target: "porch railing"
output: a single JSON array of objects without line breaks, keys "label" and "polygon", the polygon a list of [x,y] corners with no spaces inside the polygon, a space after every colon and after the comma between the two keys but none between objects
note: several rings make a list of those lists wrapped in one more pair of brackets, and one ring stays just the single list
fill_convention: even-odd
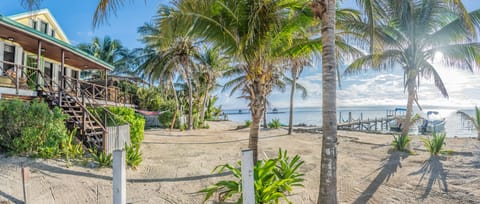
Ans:
[{"label": "porch railing", "polygon": [[[84,98],[92,99],[87,102],[89,102],[100,104],[120,106],[125,106],[128,104],[132,104],[132,94],[123,91],[118,87],[107,87],[97,84],[84,81],[67,76],[59,76],[61,79],[54,83],[54,82],[49,76],[47,80],[45,75],[42,71],[35,67],[31,67],[0,60],[0,75],[11,80],[11,84],[0,84],[0,86],[4,86],[16,89],[16,94],[19,94],[19,90],[40,90],[48,88],[53,92],[59,92],[63,90],[71,95],[74,95],[78,97],[82,97],[81,95],[82,89],[85,94]],[[7,70],[4,70],[2,65],[11,65],[14,67]]]}]

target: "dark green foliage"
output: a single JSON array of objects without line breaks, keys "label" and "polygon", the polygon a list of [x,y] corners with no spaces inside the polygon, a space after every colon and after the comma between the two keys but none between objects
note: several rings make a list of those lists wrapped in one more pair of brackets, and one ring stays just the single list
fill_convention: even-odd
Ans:
[{"label": "dark green foliage", "polygon": [[217,120],[221,113],[222,113],[222,109],[221,106],[217,107],[214,106],[215,102],[219,99],[218,98],[217,96],[211,96],[207,101],[206,105],[205,116],[205,120]]},{"label": "dark green foliage", "polygon": [[[175,101],[171,100],[167,100],[169,101],[164,101],[160,104],[160,108],[159,110],[163,113],[159,115],[159,121],[162,126],[166,128],[168,128],[170,127],[173,120],[174,115],[176,108],[176,106]],[[176,116],[177,118],[175,123],[176,123],[174,127],[177,128],[179,128],[180,124],[180,115],[178,111]]]},{"label": "dark green foliage", "polygon": [[281,127],[281,124],[279,119],[272,119],[272,121],[268,123],[268,127],[270,128],[277,129]]},{"label": "dark green foliage", "polygon": [[421,139],[425,146],[427,150],[427,151],[431,153],[431,155],[437,155],[442,153],[446,153],[449,151],[442,150],[445,143],[446,134],[444,133],[433,133],[432,136],[432,138],[421,138]]},{"label": "dark green foliage", "polygon": [[156,111],[160,110],[163,100],[157,87],[150,87],[148,88],[139,88],[136,93],[136,94],[138,98],[138,105],[139,109],[145,110]]},{"label": "dark green foliage", "polygon": [[66,139],[62,141],[61,148],[62,146],[63,154],[64,154],[67,161],[68,162],[70,162],[70,159],[78,159],[82,158],[85,153],[82,145],[80,142],[76,143],[75,141],[75,137],[77,130],[75,129],[69,133]]},{"label": "dark green foliage", "polygon": [[399,136],[393,136],[394,138],[393,142],[392,140],[392,145],[395,150],[405,152],[409,152],[408,148],[409,142],[410,144],[411,138],[407,135],[403,135]]},{"label": "dark green foliage", "polygon": [[125,148],[126,152],[126,159],[127,165],[129,165],[132,169],[136,169],[137,165],[138,167],[142,161],[142,153],[140,152],[140,148],[137,146],[127,146],[126,144]]},{"label": "dark green foliage", "polygon": [[132,145],[136,146],[140,146],[144,138],[144,133],[145,119],[140,115],[135,113],[134,109],[125,107],[107,107],[108,110],[120,118],[115,121],[117,125],[120,125],[124,123],[123,121],[127,121],[130,125],[130,136],[132,144]]},{"label": "dark green foliage", "polygon": [[36,156],[44,158],[52,158],[61,156],[63,152],[62,145],[68,137],[67,130],[65,123],[66,117],[59,108],[50,109],[47,104],[39,100],[35,100],[30,103],[25,103],[18,100],[2,100],[0,103],[0,147],[4,150],[16,154],[31,156]]},{"label": "dark green foliage", "polygon": [[[278,157],[275,159],[269,159],[265,161],[258,161],[254,168],[254,182],[256,203],[278,203],[282,197],[288,203],[287,194],[293,191],[292,186],[298,186],[303,187],[302,183],[304,174],[297,173],[299,168],[304,163],[297,154],[291,159],[288,157],[287,152],[280,149]],[[231,172],[235,178],[235,180],[222,180],[213,185],[199,191],[199,192],[206,193],[204,204],[214,193],[218,193],[219,202],[222,202],[236,195],[239,196],[237,203],[241,203],[242,199],[241,167],[240,169],[241,163],[237,162],[238,167],[228,164],[218,166],[212,171],[216,173],[221,173],[225,171]]]},{"label": "dark green foliage", "polygon": [[113,154],[106,154],[105,152],[97,150],[98,149],[89,149],[90,155],[91,158],[98,164],[100,168],[105,167],[111,167],[113,162],[112,155]]}]

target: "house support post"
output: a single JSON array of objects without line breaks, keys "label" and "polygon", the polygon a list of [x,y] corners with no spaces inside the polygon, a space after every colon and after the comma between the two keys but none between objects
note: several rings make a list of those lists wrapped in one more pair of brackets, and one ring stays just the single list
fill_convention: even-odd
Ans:
[{"label": "house support post", "polygon": [[59,91],[58,93],[59,97],[59,105],[62,105],[63,91],[64,91],[65,79],[64,75],[65,75],[64,65],[65,61],[64,62],[65,58],[64,51],[62,48],[61,53],[61,63],[60,70],[61,68],[60,81],[60,87],[58,87]]},{"label": "house support post", "polygon": [[40,89],[40,83],[41,67],[40,63],[41,61],[41,53],[42,43],[39,39],[38,41],[38,45],[37,58],[37,67],[36,84],[36,88],[38,92]]},{"label": "house support post", "polygon": [[108,75],[107,71],[109,70],[105,69],[105,105],[107,105],[109,91],[108,86],[108,77],[107,73]]}]

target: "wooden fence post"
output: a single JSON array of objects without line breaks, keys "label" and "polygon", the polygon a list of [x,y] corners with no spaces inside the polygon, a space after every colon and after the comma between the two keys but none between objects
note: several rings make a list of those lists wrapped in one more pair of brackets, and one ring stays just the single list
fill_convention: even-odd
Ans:
[{"label": "wooden fence post", "polygon": [[253,154],[252,150],[242,150],[242,163],[241,167],[242,181],[243,204],[255,204],[254,180],[253,161]]},{"label": "wooden fence post", "polygon": [[125,204],[126,202],[126,159],[125,150],[121,149],[122,150],[114,150],[113,153],[113,203],[116,204]]},{"label": "wooden fence post", "polygon": [[27,187],[27,183],[29,179],[29,169],[28,167],[24,167],[22,163],[22,166],[21,171],[23,192],[24,202],[25,204],[30,203],[28,198]]}]

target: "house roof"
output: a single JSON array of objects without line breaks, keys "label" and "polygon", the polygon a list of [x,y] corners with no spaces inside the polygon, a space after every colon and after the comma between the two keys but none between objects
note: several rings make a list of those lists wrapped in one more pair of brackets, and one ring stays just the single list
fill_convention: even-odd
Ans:
[{"label": "house roof", "polygon": [[37,53],[38,49],[38,42],[42,42],[42,46],[46,51],[41,54],[46,57],[55,60],[60,61],[61,57],[61,50],[65,51],[65,64],[81,69],[101,69],[114,70],[113,66],[91,55],[68,43],[36,30],[30,27],[17,22],[7,17],[0,15],[0,38],[6,39],[13,37],[15,42],[21,44],[24,50],[34,53]]},{"label": "house roof", "polygon": [[63,30],[59,25],[54,17],[48,9],[42,9],[40,10],[30,11],[13,15],[7,17],[13,20],[18,22],[18,20],[27,18],[30,19],[33,17],[41,15],[44,15],[49,21],[54,28],[56,28],[55,30],[57,34],[63,38],[65,42],[70,43],[70,40],[69,42],[68,38],[63,31]]}]

